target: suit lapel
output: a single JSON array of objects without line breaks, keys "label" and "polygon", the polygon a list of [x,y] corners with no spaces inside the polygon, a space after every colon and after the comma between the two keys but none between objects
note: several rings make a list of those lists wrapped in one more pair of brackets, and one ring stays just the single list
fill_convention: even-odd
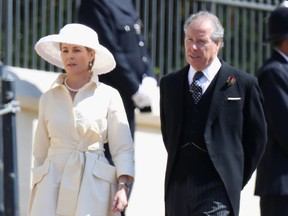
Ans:
[{"label": "suit lapel", "polygon": [[216,118],[227,97],[227,93],[229,90],[229,88],[227,86],[227,81],[229,76],[233,75],[233,71],[229,71],[229,67],[227,67],[226,63],[222,62],[222,65],[218,72],[216,79],[215,87],[211,103],[211,108],[208,115],[207,121],[206,128],[211,126]]},{"label": "suit lapel", "polygon": [[[172,114],[177,116],[177,118],[172,118],[176,120],[171,124],[175,127],[169,132],[173,133],[175,134],[171,137],[175,140],[171,140],[171,143],[175,143],[170,147],[172,148],[171,152],[176,152],[178,145],[177,145],[181,139],[180,138],[183,125],[183,112],[185,89],[184,91],[185,86],[188,82],[188,74],[189,66],[186,66],[172,77],[169,87],[171,95],[165,95],[168,97],[173,98],[173,104],[166,104],[166,106],[173,106],[173,110]],[[179,83],[179,85],[175,85],[175,83]]]},{"label": "suit lapel", "polygon": [[282,63],[281,65],[283,66],[285,71],[288,73],[288,63],[286,59],[276,51],[273,51],[271,58],[272,59],[276,60]]}]

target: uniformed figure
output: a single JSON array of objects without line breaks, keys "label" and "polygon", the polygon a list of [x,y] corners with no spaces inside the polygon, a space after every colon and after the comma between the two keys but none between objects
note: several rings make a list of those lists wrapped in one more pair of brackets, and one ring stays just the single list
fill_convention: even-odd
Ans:
[{"label": "uniformed figure", "polygon": [[[145,46],[143,34],[141,34],[141,21],[137,12],[131,0],[82,0],[79,10],[78,21],[94,29],[98,33],[99,41],[104,46],[113,54],[116,62],[116,68],[108,74],[99,76],[99,80],[117,89],[121,95],[124,105],[129,123],[132,136],[134,139],[135,125],[135,108],[139,108],[140,112],[151,112],[151,99],[157,84],[152,68],[150,59],[147,48]],[[105,145],[106,149],[105,154],[108,160],[113,164],[109,150],[108,145]]]},{"label": "uniformed figure", "polygon": [[116,61],[116,68],[109,74],[101,75],[99,80],[116,88],[120,93],[122,97],[128,118],[132,135],[134,138],[135,124],[134,112],[136,107],[140,108],[140,111],[150,111],[152,94],[157,85],[157,83],[153,72],[149,55],[146,47],[145,46],[143,34],[141,34],[141,22],[138,14],[131,0],[82,0],[79,10],[78,22],[89,26],[98,32],[99,40],[113,55]]},{"label": "uniformed figure", "polygon": [[255,190],[255,194],[260,196],[260,204],[261,216],[284,216],[288,215],[288,135],[287,131],[288,113],[288,1],[284,1],[281,5],[274,10],[269,17],[268,22],[268,36],[265,42],[271,44],[273,48],[271,55],[264,63],[257,73],[258,81],[264,97],[264,109],[268,127],[268,140],[266,149],[263,157],[257,169],[257,174]]}]

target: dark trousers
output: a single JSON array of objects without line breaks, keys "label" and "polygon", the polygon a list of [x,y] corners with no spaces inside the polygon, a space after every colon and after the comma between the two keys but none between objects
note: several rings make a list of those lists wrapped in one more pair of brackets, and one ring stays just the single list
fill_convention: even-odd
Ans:
[{"label": "dark trousers", "polygon": [[261,216],[288,216],[288,196],[274,195],[268,195],[260,198],[260,202]]},{"label": "dark trousers", "polygon": [[131,99],[131,98],[122,97],[123,104],[124,106],[128,121],[130,129],[131,134],[133,139],[134,139],[135,129],[135,106],[132,100]]},{"label": "dark trousers", "polygon": [[[207,152],[199,150],[199,149],[192,145],[188,145],[179,151],[167,192],[166,193],[165,206],[166,216],[232,216],[233,212],[229,198],[223,183],[209,159]],[[196,157],[198,161],[194,161]]]},{"label": "dark trousers", "polygon": [[232,212],[227,194],[224,187],[223,187],[222,183],[212,182],[201,186],[195,185],[190,181],[188,181],[184,184],[180,184],[176,183],[171,185],[171,187],[168,192],[166,202],[166,215],[169,216],[233,216]]}]

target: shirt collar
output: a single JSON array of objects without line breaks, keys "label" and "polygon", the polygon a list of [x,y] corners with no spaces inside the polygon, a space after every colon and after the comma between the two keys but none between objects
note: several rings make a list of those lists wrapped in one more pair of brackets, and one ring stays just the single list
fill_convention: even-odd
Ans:
[{"label": "shirt collar", "polygon": [[[207,67],[203,70],[202,71],[204,75],[209,82],[211,82],[219,70],[221,66],[221,63],[218,57],[216,57],[208,67]],[[197,71],[190,65],[190,68],[188,74],[188,78],[189,84],[191,84],[194,76]]]}]

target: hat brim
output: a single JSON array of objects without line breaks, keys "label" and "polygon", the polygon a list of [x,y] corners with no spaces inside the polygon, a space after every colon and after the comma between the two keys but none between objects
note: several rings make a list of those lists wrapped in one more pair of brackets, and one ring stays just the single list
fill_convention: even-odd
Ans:
[{"label": "hat brim", "polygon": [[73,36],[71,39],[64,38],[60,35],[54,34],[56,35],[51,35],[41,38],[35,45],[35,49],[38,54],[45,60],[50,63],[60,68],[65,69],[61,58],[60,43],[76,44],[90,48],[95,50],[95,58],[93,66],[91,70],[98,75],[102,74],[107,73],[114,69],[116,65],[115,59],[109,50],[103,46],[99,44],[95,45],[94,47],[88,44],[85,44],[85,40],[83,40],[83,43],[79,44],[79,41],[73,40]]}]

